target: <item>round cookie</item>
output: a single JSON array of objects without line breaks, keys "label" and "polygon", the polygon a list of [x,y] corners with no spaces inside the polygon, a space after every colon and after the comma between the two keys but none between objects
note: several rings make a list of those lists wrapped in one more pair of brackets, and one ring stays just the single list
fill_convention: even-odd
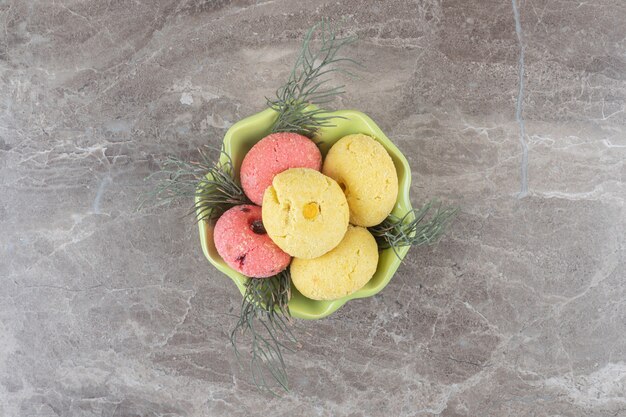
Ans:
[{"label": "round cookie", "polygon": [[262,205],[263,196],[266,188],[270,186],[275,175],[290,168],[304,167],[320,171],[322,160],[321,154],[315,143],[305,136],[294,133],[283,132],[271,134],[257,142],[245,156],[240,169],[240,178],[243,190],[250,200],[257,205]]},{"label": "round cookie", "polygon": [[261,220],[261,207],[250,205],[240,205],[232,208],[225,212],[216,222],[214,230],[214,243],[219,254],[228,265],[245,276],[257,278],[270,277],[285,269],[289,264],[291,257],[276,246],[267,234]]},{"label": "round cookie", "polygon": [[354,134],[343,137],[332,146],[325,159],[322,172],[337,181],[343,189],[350,208],[350,223],[361,226],[368,227],[380,224],[391,212],[396,202],[398,194],[398,177],[393,161],[383,146],[371,137],[363,134]]},{"label": "round cookie", "polygon": [[294,258],[290,266],[291,278],[292,282],[301,294],[308,298],[316,300],[332,300],[349,295],[361,288],[370,280],[377,268],[379,254],[378,247],[374,238],[366,228],[350,225],[344,237],[337,247],[320,257],[310,260]]},{"label": "round cookie", "polygon": [[262,209],[263,221],[268,234],[281,249],[291,255],[306,259],[316,258],[329,251],[339,244],[347,230],[349,219],[349,211],[346,199],[340,187],[335,181],[315,170],[304,168],[294,168],[283,172],[275,176],[271,186],[265,192]]}]

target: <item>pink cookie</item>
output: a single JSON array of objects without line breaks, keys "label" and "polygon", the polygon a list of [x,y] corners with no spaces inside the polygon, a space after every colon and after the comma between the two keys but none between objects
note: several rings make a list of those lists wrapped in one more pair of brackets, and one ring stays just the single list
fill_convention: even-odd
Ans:
[{"label": "pink cookie", "polygon": [[264,192],[272,183],[274,176],[290,168],[308,168],[320,171],[322,158],[319,150],[314,142],[307,137],[294,133],[284,133],[270,134],[254,145],[244,158],[240,171],[241,184],[245,193],[251,201],[258,205],[262,205]]},{"label": "pink cookie", "polygon": [[216,248],[219,254],[230,267],[249,277],[260,278],[272,276],[283,270],[289,265],[291,257],[274,244],[264,229],[261,219],[262,208],[252,205],[241,205],[232,208],[225,212],[217,221],[214,230],[214,240]]}]

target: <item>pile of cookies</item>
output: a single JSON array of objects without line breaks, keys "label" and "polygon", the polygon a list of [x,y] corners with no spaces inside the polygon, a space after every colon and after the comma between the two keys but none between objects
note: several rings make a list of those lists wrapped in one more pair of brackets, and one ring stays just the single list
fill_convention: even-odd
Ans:
[{"label": "pile of cookies", "polygon": [[375,240],[367,228],[381,223],[392,211],[398,196],[398,178],[393,161],[383,146],[372,137],[362,134],[354,134],[343,137],[332,146],[324,160],[316,144],[307,137],[293,133],[274,133],[262,139],[246,154],[240,169],[240,181],[245,194],[256,205],[242,205],[231,208],[218,219],[214,231],[214,240],[217,251],[229,266],[248,277],[259,278],[270,277],[289,267],[293,285],[306,297],[317,300],[332,300],[346,296],[363,287],[376,272],[379,251]]}]

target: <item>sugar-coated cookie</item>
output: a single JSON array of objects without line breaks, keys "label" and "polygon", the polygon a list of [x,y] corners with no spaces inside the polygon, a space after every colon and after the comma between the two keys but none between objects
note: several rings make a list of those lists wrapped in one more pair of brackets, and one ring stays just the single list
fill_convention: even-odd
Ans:
[{"label": "sugar-coated cookie", "polygon": [[322,172],[337,181],[344,191],[350,210],[350,224],[368,227],[380,224],[391,212],[397,200],[398,192],[398,176],[393,162],[390,156],[382,145],[371,137],[363,134],[354,134],[343,137],[332,146],[327,155],[324,162]]},{"label": "sugar-coated cookie", "polygon": [[272,276],[283,270],[288,266],[291,259],[290,255],[281,250],[270,238],[266,232],[262,222],[262,212],[261,207],[250,205],[240,205],[232,208],[225,212],[216,222],[214,230],[214,243],[219,254],[228,265],[237,271],[248,277],[260,278]]},{"label": "sugar-coated cookie", "polygon": [[319,171],[321,169],[322,157],[317,145],[307,137],[294,133],[273,133],[258,141],[245,156],[240,169],[240,178],[243,190],[248,198],[257,205],[262,205],[263,196],[266,189],[270,186],[275,175],[290,168],[304,167]]},{"label": "sugar-coated cookie", "polygon": [[349,226],[344,238],[334,249],[320,257],[313,259],[306,259],[294,258],[290,267],[292,284],[306,297],[316,300],[332,300],[349,295],[363,287],[371,278],[377,269],[378,257],[378,247],[374,238],[366,228],[355,226]]},{"label": "sugar-coated cookie", "polygon": [[262,209],[263,220],[266,230],[273,241],[284,251],[293,256],[307,259],[319,257],[334,248],[342,239],[348,227],[349,211],[346,199],[340,187],[335,181],[315,170],[304,168],[294,168],[283,172],[275,176],[271,186],[265,192]]}]

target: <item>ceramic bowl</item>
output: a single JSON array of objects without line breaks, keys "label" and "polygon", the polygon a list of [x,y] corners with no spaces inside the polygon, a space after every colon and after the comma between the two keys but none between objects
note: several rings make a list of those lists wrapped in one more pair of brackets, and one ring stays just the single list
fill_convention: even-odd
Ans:
[{"label": "ceramic bowl", "polygon": [[[411,174],[409,165],[405,157],[399,150],[386,136],[370,117],[360,112],[352,110],[340,110],[330,114],[339,117],[332,120],[335,126],[320,129],[315,140],[323,142],[320,146],[323,156],[337,140],[349,134],[361,133],[369,135],[379,141],[392,157],[399,179],[399,195],[392,214],[402,216],[412,209],[409,197]],[[377,270],[372,278],[363,288],[348,296],[333,301],[320,301],[308,299],[299,293],[296,288],[292,286],[292,297],[289,304],[291,316],[304,319],[318,319],[330,315],[351,299],[370,297],[381,291],[390,281],[409,249],[408,247],[398,248],[398,256],[390,249],[381,251]],[[237,176],[244,157],[254,144],[270,133],[270,129],[276,117],[276,112],[271,109],[266,110],[239,121],[228,130],[224,138],[223,149],[232,159]],[[207,221],[199,221],[200,238],[203,251],[210,263],[233,280],[243,295],[245,291],[246,277],[229,267],[218,254],[213,241],[213,228]]]}]

